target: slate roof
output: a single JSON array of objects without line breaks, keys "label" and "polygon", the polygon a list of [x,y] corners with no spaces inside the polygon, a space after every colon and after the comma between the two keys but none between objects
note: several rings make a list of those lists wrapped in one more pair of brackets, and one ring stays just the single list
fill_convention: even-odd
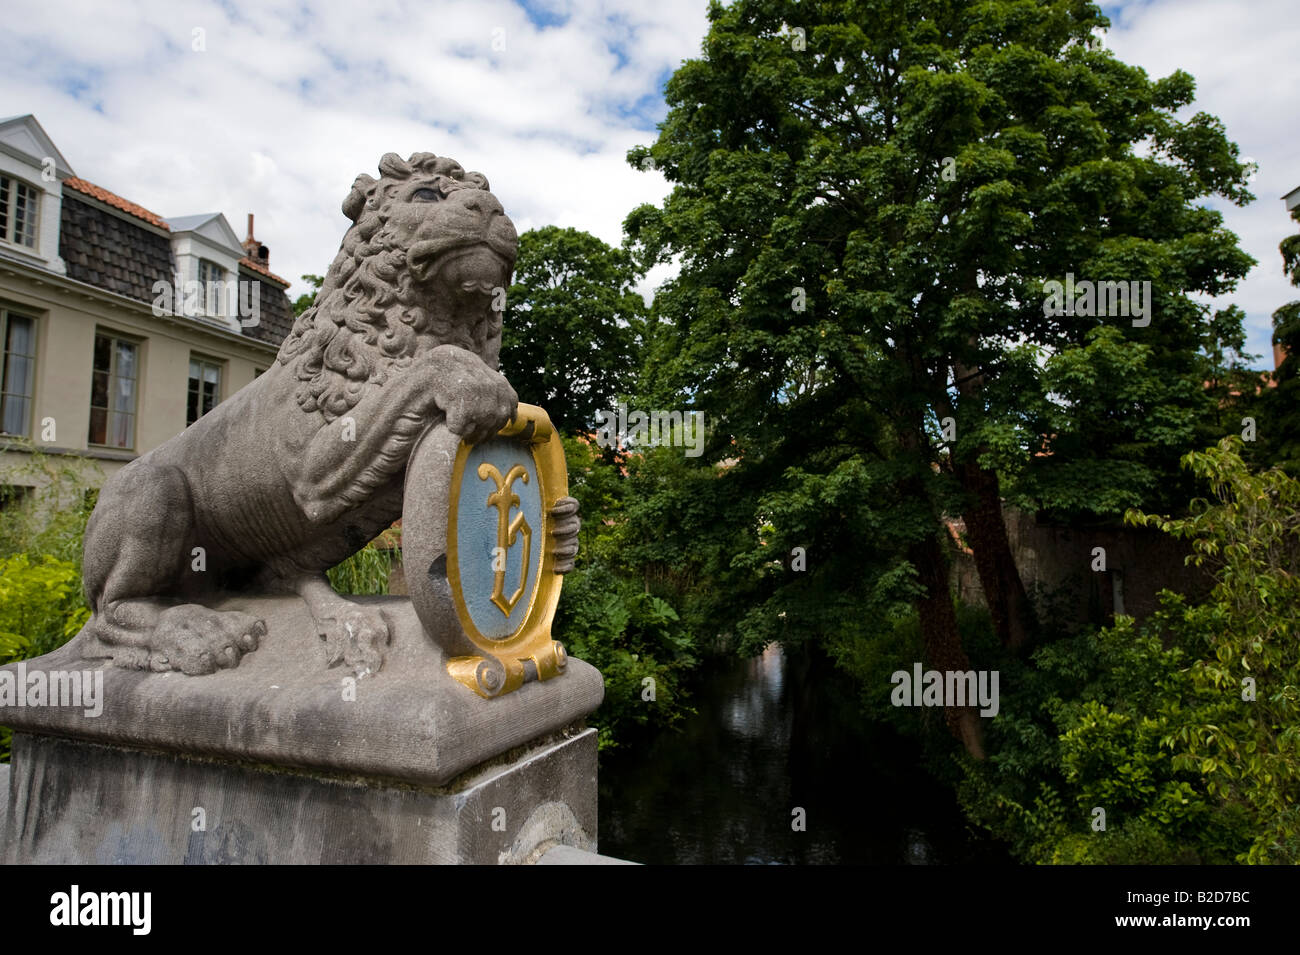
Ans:
[{"label": "slate roof", "polygon": [[121,217],[76,198],[74,192],[65,193],[61,207],[60,238],[59,248],[70,278],[147,303],[154,302],[153,284],[157,281],[171,282],[174,268],[170,239],[165,235],[133,225]]},{"label": "slate roof", "polygon": [[[242,331],[245,336],[278,346],[291,331],[295,318],[292,306],[283,289],[271,284],[262,277],[271,274],[260,267],[255,270],[250,265],[250,260],[245,259],[240,262],[240,280],[258,282],[259,325],[244,327]],[[272,275],[278,281],[284,281]]]},{"label": "slate roof", "polygon": [[[170,283],[174,280],[175,265],[169,236],[135,224],[90,202],[78,200],[78,192],[169,233],[168,221],[152,212],[83,179],[65,178],[60,227],[60,252],[70,278],[150,304],[155,300],[154,283],[160,280]],[[240,279],[259,282],[259,325],[242,329],[247,337],[278,346],[291,330],[295,316],[285,290],[289,283],[253,260],[246,257],[240,261]],[[175,218],[170,222],[179,229],[194,228],[215,217],[215,213]]]}]

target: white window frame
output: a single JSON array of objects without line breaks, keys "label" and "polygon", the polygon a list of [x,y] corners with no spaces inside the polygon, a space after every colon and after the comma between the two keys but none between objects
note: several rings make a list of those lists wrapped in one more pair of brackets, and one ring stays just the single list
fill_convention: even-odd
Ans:
[{"label": "white window frame", "polygon": [[[40,243],[41,212],[44,196],[44,190],[32,183],[6,172],[0,172],[0,211],[3,215],[3,222],[0,222],[0,240],[10,245],[35,253],[39,253]],[[15,233],[17,196],[19,188],[24,188],[32,194],[32,202],[29,207],[30,217],[24,222],[25,228],[30,222],[30,234],[32,240],[30,244],[18,240]]]},{"label": "white window frame", "polygon": [[[197,276],[201,289],[202,313],[209,317],[223,317],[222,304],[222,291],[224,287],[226,272],[219,264],[211,260],[199,257],[197,261]],[[213,290],[210,285],[213,282],[223,283],[217,290]]]}]

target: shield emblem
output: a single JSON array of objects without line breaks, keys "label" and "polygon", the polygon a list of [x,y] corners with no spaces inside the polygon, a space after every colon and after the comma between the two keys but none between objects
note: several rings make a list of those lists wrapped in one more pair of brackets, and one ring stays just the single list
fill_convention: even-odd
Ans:
[{"label": "shield emblem", "polygon": [[564,647],[551,639],[551,625],[563,578],[553,570],[551,507],[568,492],[563,447],[544,409],[520,403],[515,419],[494,438],[473,446],[461,441],[440,425],[431,430],[413,453],[408,473],[403,525],[404,549],[418,569],[428,559],[428,574],[407,576],[412,598],[426,629],[451,655],[446,667],[452,676],[483,696],[492,697],[511,691],[530,679],[547,679],[561,672],[565,663]]}]

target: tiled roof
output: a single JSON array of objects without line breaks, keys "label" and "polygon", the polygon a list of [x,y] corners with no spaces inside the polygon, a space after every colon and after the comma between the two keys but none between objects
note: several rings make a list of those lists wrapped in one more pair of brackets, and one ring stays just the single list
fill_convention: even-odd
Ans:
[{"label": "tiled roof", "polygon": [[64,187],[83,193],[159,228],[169,230],[168,224],[160,216],[101,187],[79,178],[69,177],[63,181]]},{"label": "tiled roof", "polygon": [[59,250],[70,278],[147,303],[154,302],[153,285],[159,280],[170,283],[174,269],[170,240],[167,236],[142,228],[95,205],[77,200],[74,194],[65,194],[61,207]]},{"label": "tiled roof", "polygon": [[[141,221],[169,231],[168,223],[156,214],[84,180],[69,177],[63,184],[72,188],[63,195],[60,228],[60,252],[70,278],[150,304],[155,300],[154,285],[159,280],[170,284],[174,281],[175,265],[169,236],[144,228],[88,202],[78,200],[77,193],[90,196]],[[243,335],[278,346],[291,330],[295,317],[285,289],[289,283],[246,256],[240,263],[241,274],[258,283],[259,325],[243,328]],[[207,217],[188,217],[206,221]]]},{"label": "tiled roof", "polygon": [[[284,290],[271,285],[254,276],[268,273],[263,269],[254,269],[250,267],[248,258],[240,261],[241,278],[258,283],[258,293],[259,325],[243,327],[242,331],[245,336],[278,346],[291,331],[295,318],[292,306]],[[279,282],[278,276],[269,276]]]},{"label": "tiled roof", "polygon": [[240,266],[248,268],[282,284],[286,288],[290,285],[289,281],[282,278],[275,274],[255,260],[246,256],[239,261]]}]

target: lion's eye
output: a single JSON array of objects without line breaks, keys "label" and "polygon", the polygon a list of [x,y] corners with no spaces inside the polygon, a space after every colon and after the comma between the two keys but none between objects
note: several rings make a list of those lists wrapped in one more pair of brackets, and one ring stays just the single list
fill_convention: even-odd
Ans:
[{"label": "lion's eye", "polygon": [[437,201],[442,198],[441,194],[436,190],[431,188],[422,188],[417,190],[412,194],[412,198],[418,200],[433,201]]}]

